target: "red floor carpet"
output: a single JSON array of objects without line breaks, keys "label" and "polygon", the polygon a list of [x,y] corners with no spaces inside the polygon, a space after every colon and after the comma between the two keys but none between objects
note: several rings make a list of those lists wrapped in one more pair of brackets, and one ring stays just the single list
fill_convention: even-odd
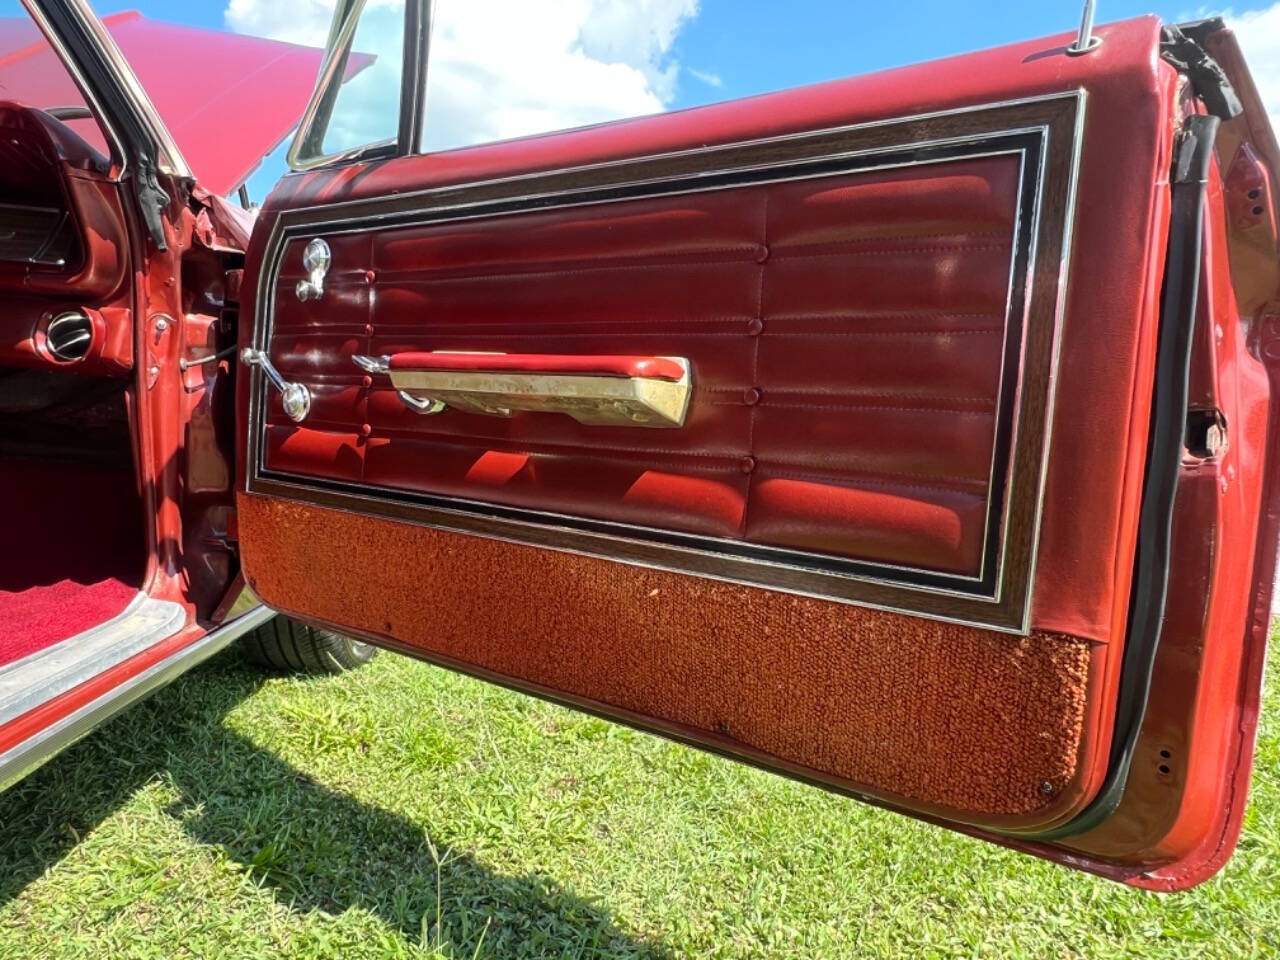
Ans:
[{"label": "red floor carpet", "polygon": [[137,593],[144,568],[141,511],[131,472],[125,470],[9,459],[0,460],[0,501],[6,516],[0,523],[0,666],[90,627],[119,613]]}]

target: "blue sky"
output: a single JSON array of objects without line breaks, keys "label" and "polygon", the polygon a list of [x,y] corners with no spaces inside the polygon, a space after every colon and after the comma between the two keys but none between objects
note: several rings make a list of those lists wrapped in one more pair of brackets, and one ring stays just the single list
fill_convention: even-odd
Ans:
[{"label": "blue sky", "polygon": [[[619,7],[634,3],[651,20],[659,16],[651,11],[684,9],[671,15],[672,37],[655,40],[641,53],[621,53],[651,80],[649,93],[669,109],[689,106],[860,73],[1076,28],[1080,10],[1078,3],[1002,2],[966,5],[936,0],[902,0],[895,4],[848,3],[841,0],[793,0],[782,5],[774,0],[594,0]],[[224,30],[230,25],[282,39],[295,39],[274,15],[287,5],[319,20],[321,3],[314,0],[232,0],[237,11],[228,16],[228,0],[135,0],[128,2],[93,0],[99,13],[136,8],[153,18]],[[1154,11],[1168,19],[1187,18],[1189,6],[1103,0],[1098,18],[1103,22]],[[279,155],[271,157],[249,183],[254,198],[261,198],[284,169]],[[1235,3],[1236,14],[1273,5],[1277,15],[1268,21],[1280,35],[1280,3]],[[458,103],[460,117],[497,109],[500,101]],[[444,145],[485,138],[478,127],[445,135]],[[466,49],[466,40],[453,37],[453,59],[483,55]],[[448,70],[444,68],[432,77],[433,84],[447,84]],[[562,0],[546,0],[546,9],[557,10]],[[616,53],[617,36],[603,45]],[[528,7],[538,9],[537,0],[524,0]],[[440,0],[473,4],[477,0]],[[495,97],[503,96],[495,80]],[[633,95],[628,104],[641,103]]]}]

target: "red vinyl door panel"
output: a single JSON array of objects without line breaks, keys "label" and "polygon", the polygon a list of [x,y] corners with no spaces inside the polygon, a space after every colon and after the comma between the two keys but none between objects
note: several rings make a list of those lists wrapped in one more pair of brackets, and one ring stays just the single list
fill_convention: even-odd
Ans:
[{"label": "red vinyl door panel", "polygon": [[[328,299],[300,303],[293,294],[306,237],[286,245],[276,294],[273,341],[279,370],[288,379],[323,376],[328,389],[357,387],[362,379],[352,354],[390,355],[390,367],[413,365],[414,351],[497,350],[518,355],[678,354],[690,361],[696,382],[689,417],[678,432],[584,425],[566,417],[520,416],[508,419],[458,412],[419,417],[387,389],[360,398],[318,392],[315,411],[300,428],[277,410],[268,417],[268,433],[288,436],[269,448],[263,467],[284,474],[312,472],[312,433],[327,432],[361,461],[361,480],[370,485],[468,497],[473,463],[489,451],[521,455],[522,467],[501,485],[487,484],[485,501],[688,532],[978,577],[987,519],[1022,157],[1006,153],[980,160],[950,160],[889,170],[415,227],[375,234],[360,260],[374,276],[332,277],[328,295],[366,311],[372,335],[327,321]],[[902,206],[885,201],[916,185],[927,195]],[[372,430],[368,443],[353,442],[366,421]]]},{"label": "red vinyl door panel", "polygon": [[[247,579],[270,605],[379,643],[1135,883],[1180,885],[1150,878],[1190,850],[1150,844],[1121,852],[1108,844],[1113,739],[1128,697],[1122,679],[1153,402],[1163,274],[1177,211],[1168,182],[1182,116],[1195,110],[1177,73],[1159,58],[1159,24],[1150,17],[1106,28],[1103,46],[1077,59],[1050,40],[734,103],[513,142],[334,168],[285,179],[265,205],[247,262],[244,340],[311,400],[300,420],[260,373],[241,377],[244,471],[237,513]],[[1237,513],[1221,516],[1184,488],[1173,521],[1186,569],[1206,569],[1187,532],[1206,522],[1256,531],[1264,426],[1240,435],[1239,461],[1187,459],[1185,470],[1230,472]],[[1235,344],[1231,276],[1219,276],[1195,323],[1234,329],[1199,366],[1231,381],[1228,420],[1268,398],[1263,366]],[[317,240],[330,252],[322,277],[303,264]]]}]

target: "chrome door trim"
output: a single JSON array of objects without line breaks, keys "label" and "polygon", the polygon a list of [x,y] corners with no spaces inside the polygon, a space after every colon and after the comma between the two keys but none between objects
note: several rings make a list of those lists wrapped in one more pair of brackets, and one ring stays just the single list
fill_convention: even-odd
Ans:
[{"label": "chrome door trim", "polygon": [[[1047,104],[1062,101],[1075,101],[1078,114],[1083,112],[1087,99],[1087,91],[1080,86],[1055,93],[974,104],[937,111],[931,111],[794,132],[779,135],[718,143],[707,146],[635,155],[612,160],[561,167],[406,191],[393,195],[396,201],[423,199],[454,192],[461,187],[472,188],[510,185],[652,162],[686,158],[699,158],[728,150],[784,144],[817,136],[851,133],[1004,109]],[[327,214],[341,213],[342,209],[368,205],[369,199],[317,203],[290,208],[289,213],[323,212]],[[531,137],[519,137],[489,142],[482,146],[488,146],[576,132],[572,128]],[[514,199],[530,200],[558,196],[559,192],[531,193],[513,194]],[[625,187],[648,186],[670,178],[626,180]],[[929,141],[933,143],[965,143],[972,139],[967,136]],[[285,180],[305,176],[306,171],[292,171],[284,175]],[[864,151],[850,151],[839,156],[851,156],[882,151],[873,149]],[[1078,154],[1082,139],[1081,127],[1072,146]],[[1020,132],[1018,127],[995,131],[1000,134]],[[1020,129],[1024,132],[1041,128],[1037,125]],[[341,223],[341,215],[329,218]]]},{"label": "chrome door trim", "polygon": [[141,591],[119,614],[95,626],[0,667],[0,727],[33,709],[74,688],[174,634],[186,624],[187,612],[179,603],[152,598]]},{"label": "chrome door trim", "polygon": [[6,788],[65,748],[89,733],[97,726],[139,699],[216,654],[237,638],[274,617],[275,611],[261,605],[222,625],[52,724],[0,755],[0,789]]},{"label": "chrome door trim", "polygon": [[[162,170],[179,178],[192,179],[193,174],[167,127],[127,61],[86,0],[59,0],[59,6],[76,20],[83,35],[92,45],[93,51],[108,68],[115,87],[128,109],[157,149],[159,166]],[[119,151],[122,164],[127,163],[128,155],[123,138],[111,125],[108,114],[88,82],[82,67],[75,61],[66,45],[53,29],[41,4],[28,0],[22,0],[24,5],[94,106],[97,119],[110,130],[108,134]]]},{"label": "chrome door trim", "polygon": [[[1042,531],[1042,519],[1053,434],[1052,427],[1056,407],[1058,376],[1060,365],[1063,326],[1065,320],[1069,273],[1073,244],[1079,180],[1079,170],[1083,145],[1086,108],[1086,92],[1082,89],[1077,91],[1077,109],[1075,113],[1075,125],[1071,135],[1072,159],[1068,183],[1063,228],[1063,240],[1057,278],[1058,289],[1053,317],[1053,336],[1049,369],[1050,381],[1047,392],[1045,414],[1045,436],[1039,469],[1039,490],[1036,498],[1030,561],[1028,576],[1033,584],[1038,570],[1040,540]],[[1030,624],[1031,590],[1027,594],[1024,621]],[[1039,235],[1032,234],[1033,262]],[[1042,158],[1042,162],[1047,163],[1047,152]]]}]

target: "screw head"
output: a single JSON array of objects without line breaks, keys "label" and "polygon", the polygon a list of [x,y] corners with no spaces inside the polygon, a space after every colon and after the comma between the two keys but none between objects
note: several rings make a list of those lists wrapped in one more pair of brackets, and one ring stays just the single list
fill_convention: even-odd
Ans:
[{"label": "screw head", "polygon": [[1055,791],[1055,786],[1051,781],[1045,780],[1040,784],[1040,791],[1043,795],[1048,796],[1052,795]]}]

